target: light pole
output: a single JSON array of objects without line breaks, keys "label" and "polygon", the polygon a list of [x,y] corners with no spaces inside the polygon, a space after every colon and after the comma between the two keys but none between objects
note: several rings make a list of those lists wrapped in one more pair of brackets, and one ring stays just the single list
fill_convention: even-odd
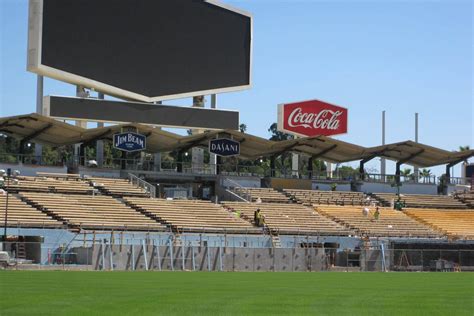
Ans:
[{"label": "light pole", "polygon": [[[8,216],[9,194],[10,179],[13,177],[14,178],[20,174],[21,173],[17,170],[12,171],[9,167],[5,173],[5,170],[0,170],[0,185],[5,188],[6,196],[5,207],[4,228],[3,241],[6,242],[7,238],[7,232]],[[7,182],[6,187],[4,186],[5,182],[5,177]]]}]

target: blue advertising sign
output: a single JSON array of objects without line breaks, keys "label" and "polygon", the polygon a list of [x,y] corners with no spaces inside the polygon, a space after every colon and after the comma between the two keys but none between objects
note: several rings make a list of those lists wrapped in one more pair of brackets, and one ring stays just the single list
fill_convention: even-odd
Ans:
[{"label": "blue advertising sign", "polygon": [[225,138],[219,138],[221,139],[216,139],[210,140],[209,145],[209,152],[221,156],[232,156],[239,155],[240,153],[240,142]]},{"label": "blue advertising sign", "polygon": [[132,132],[123,132],[125,133],[114,134],[113,143],[113,147],[120,150],[130,152],[145,150],[146,148],[146,137],[140,134]]}]

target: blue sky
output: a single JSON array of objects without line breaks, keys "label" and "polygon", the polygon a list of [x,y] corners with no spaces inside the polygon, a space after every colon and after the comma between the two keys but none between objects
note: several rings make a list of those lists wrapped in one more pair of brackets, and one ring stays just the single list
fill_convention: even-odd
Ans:
[{"label": "blue sky", "polygon": [[[268,128],[276,120],[278,103],[317,98],[349,108],[349,133],[336,138],[366,146],[380,145],[381,111],[387,111],[387,143],[414,139],[414,113],[418,112],[420,116],[419,142],[449,150],[457,149],[461,145],[473,145],[473,1],[452,0],[436,1],[281,1],[253,0],[249,1],[225,1],[232,5],[252,13],[254,17],[253,87],[249,90],[218,95],[218,108],[240,110],[241,122],[248,125],[248,132],[264,137],[269,137]],[[36,76],[26,71],[27,0],[0,0],[0,115],[5,116],[34,112]],[[74,86],[48,79],[45,83],[45,95],[75,95]],[[190,105],[191,99],[165,102],[167,104]],[[378,161],[372,161],[367,167],[379,169]],[[439,174],[444,171],[441,167],[431,169]],[[393,170],[393,164],[389,163],[388,171]],[[454,174],[459,176],[459,167]]]}]

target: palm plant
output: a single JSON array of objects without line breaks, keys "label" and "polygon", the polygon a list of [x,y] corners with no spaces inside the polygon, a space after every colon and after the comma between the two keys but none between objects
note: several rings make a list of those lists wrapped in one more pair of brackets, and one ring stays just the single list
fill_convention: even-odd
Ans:
[{"label": "palm plant", "polygon": [[431,170],[429,169],[422,169],[420,173],[420,175],[423,179],[423,182],[426,182],[426,179],[430,177],[431,175]]},{"label": "palm plant", "polygon": [[409,168],[403,168],[405,169],[401,170],[401,175],[405,177],[406,177],[410,176],[411,172],[411,169]]},{"label": "palm plant", "polygon": [[468,145],[464,146],[459,146],[459,150],[460,152],[464,151],[468,151],[470,150],[470,146]]}]

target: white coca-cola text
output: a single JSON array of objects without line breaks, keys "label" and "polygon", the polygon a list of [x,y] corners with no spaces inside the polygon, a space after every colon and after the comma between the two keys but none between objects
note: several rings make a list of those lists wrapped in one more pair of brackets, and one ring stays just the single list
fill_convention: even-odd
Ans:
[{"label": "white coca-cola text", "polygon": [[323,110],[318,113],[310,112],[305,112],[299,107],[293,110],[288,117],[288,125],[291,127],[296,127],[315,128],[332,130],[336,130],[339,128],[340,124],[339,116],[341,116],[343,112],[341,111]]}]

